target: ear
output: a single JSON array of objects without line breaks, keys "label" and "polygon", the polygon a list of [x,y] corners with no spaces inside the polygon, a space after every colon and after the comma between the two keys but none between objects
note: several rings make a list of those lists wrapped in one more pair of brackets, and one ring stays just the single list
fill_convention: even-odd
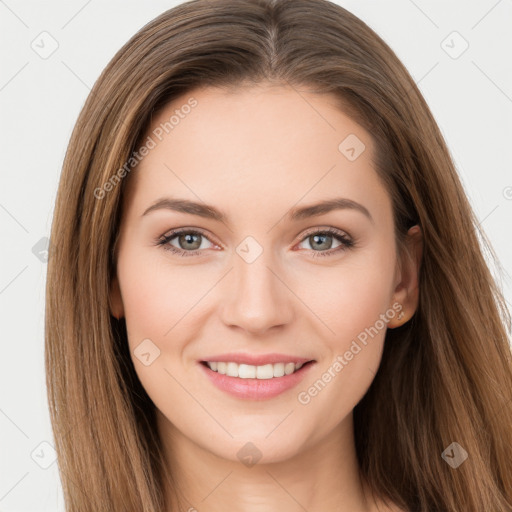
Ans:
[{"label": "ear", "polygon": [[389,328],[395,328],[407,322],[414,314],[417,308],[419,295],[419,274],[423,251],[423,238],[420,226],[416,225],[409,229],[406,239],[406,249],[404,254],[398,255],[397,272],[397,281],[393,296],[394,310],[398,302],[402,307],[397,311],[397,315],[387,323]]},{"label": "ear", "polygon": [[112,279],[111,283],[109,301],[110,310],[112,315],[118,320],[124,316],[124,309],[118,278],[116,274]]}]

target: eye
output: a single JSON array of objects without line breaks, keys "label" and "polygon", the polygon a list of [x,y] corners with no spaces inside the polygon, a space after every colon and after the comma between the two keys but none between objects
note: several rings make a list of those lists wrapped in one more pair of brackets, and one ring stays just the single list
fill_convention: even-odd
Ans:
[{"label": "eye", "polygon": [[[328,228],[320,230],[317,227],[316,230],[309,232],[301,242],[301,243],[308,242],[313,249],[314,252],[313,257],[322,256],[330,256],[345,250],[354,246],[353,240],[344,233],[334,228]],[[332,249],[334,239],[338,241],[339,245]]]},{"label": "eye", "polygon": [[[208,248],[202,243],[208,239],[203,233],[197,230],[187,229],[182,229],[170,232],[157,241],[157,245],[162,246],[163,248],[181,256],[191,256],[200,253],[202,249]],[[170,243],[175,239],[178,247]]]},{"label": "eye", "polygon": [[[181,229],[177,230],[173,230],[156,241],[157,245],[180,256],[191,256],[198,255],[209,247],[204,244],[205,241],[212,243],[205,234],[196,229]],[[355,246],[351,238],[341,231],[331,227],[323,229],[317,228],[307,233],[300,243],[308,242],[312,248],[314,257],[321,256],[329,256]],[[338,242],[338,246],[333,247],[333,239]],[[177,245],[173,244],[174,241]]]}]

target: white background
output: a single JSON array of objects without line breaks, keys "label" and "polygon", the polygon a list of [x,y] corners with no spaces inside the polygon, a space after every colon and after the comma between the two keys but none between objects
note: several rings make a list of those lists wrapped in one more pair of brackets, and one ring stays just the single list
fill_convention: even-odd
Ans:
[{"label": "white background", "polygon": [[[56,462],[43,469],[40,465],[50,464],[53,443],[46,400],[44,373],[44,293],[46,264],[34,254],[33,247],[50,234],[51,220],[61,166],[72,128],[92,85],[115,52],[143,25],[164,11],[181,2],[154,0],[150,2],[135,1],[63,0],[46,2],[14,0],[0,0],[0,127],[1,131],[0,194],[1,261],[0,270],[0,304],[2,333],[0,369],[0,511],[49,511],[64,510]],[[393,0],[337,1],[361,18],[393,48],[419,85],[445,137],[472,205],[503,266],[502,278],[497,278],[510,306],[512,302],[512,244],[510,239],[512,212],[512,0],[450,1]],[[47,31],[58,44],[57,50],[45,60],[32,49],[44,36],[47,50],[52,40],[40,33]],[[452,52],[462,48],[462,40],[451,34],[456,30],[470,45],[456,60],[445,51],[452,45]]]}]

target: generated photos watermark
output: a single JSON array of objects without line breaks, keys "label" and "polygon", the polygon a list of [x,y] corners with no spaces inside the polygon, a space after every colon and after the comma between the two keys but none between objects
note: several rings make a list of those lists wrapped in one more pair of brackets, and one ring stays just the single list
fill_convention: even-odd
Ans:
[{"label": "generated photos watermark", "polygon": [[306,390],[299,392],[297,398],[300,404],[305,405],[309,404],[313,398],[319,394],[349,363],[368,344],[369,336],[373,339],[387,324],[391,320],[401,313],[402,307],[401,303],[395,302],[386,312],[380,315],[373,325],[364,329],[352,342],[348,350],[341,354],[337,355],[334,361],[321,376]]},{"label": "generated photos watermark", "polygon": [[148,155],[150,151],[156,147],[158,142],[161,142],[165,136],[171,132],[192,110],[198,103],[196,99],[192,97],[178,109],[175,109],[174,114],[166,121],[160,124],[152,130],[151,135],[148,135],[144,143],[138,150],[133,152],[129,159],[100,187],[94,188],[94,196],[98,199],[103,199],[107,193],[113,190],[130,171]]}]

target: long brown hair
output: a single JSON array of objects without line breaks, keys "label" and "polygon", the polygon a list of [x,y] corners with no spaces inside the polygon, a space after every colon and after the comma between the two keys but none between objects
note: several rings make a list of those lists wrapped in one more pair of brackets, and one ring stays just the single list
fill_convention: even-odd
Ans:
[{"label": "long brown hair", "polygon": [[[484,259],[485,253],[498,261],[468,202],[443,137],[415,82],[387,44],[363,22],[343,8],[324,0],[193,0],[163,13],[136,33],[113,58],[95,84],[77,120],[64,161],[52,226],[47,281],[45,346],[48,398],[67,512],[132,511],[159,512],[165,509],[164,485],[170,485],[156,429],[154,407],[137,378],[128,350],[126,324],[109,313],[109,288],[115,272],[115,250],[123,191],[134,170],[125,166],[141,143],[154,114],[170,100],[201,86],[233,87],[270,82],[337,94],[341,109],[371,133],[376,145],[375,168],[386,185],[393,203],[397,247],[402,248],[407,228],[418,223],[424,234],[417,309],[410,322],[387,332],[381,366],[368,392],[354,410],[354,427],[361,474],[376,495],[411,512],[459,511],[512,512],[512,359],[508,336],[511,329],[510,313]],[[468,459],[454,469],[440,454],[455,441],[468,453]]]}]

